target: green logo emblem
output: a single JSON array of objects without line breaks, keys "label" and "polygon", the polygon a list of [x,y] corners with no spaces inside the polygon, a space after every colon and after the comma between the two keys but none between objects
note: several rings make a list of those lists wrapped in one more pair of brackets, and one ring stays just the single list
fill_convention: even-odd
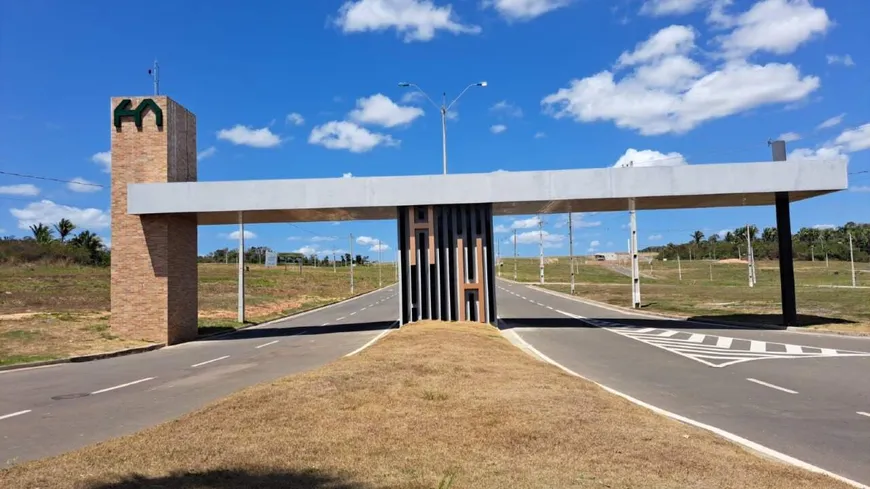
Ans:
[{"label": "green logo emblem", "polygon": [[136,127],[141,130],[143,126],[143,114],[147,108],[154,112],[157,127],[163,127],[163,113],[161,108],[151,99],[143,99],[135,109],[131,109],[132,101],[129,99],[123,99],[115,108],[113,112],[113,117],[114,125],[117,129],[121,129],[122,117],[133,117]]}]

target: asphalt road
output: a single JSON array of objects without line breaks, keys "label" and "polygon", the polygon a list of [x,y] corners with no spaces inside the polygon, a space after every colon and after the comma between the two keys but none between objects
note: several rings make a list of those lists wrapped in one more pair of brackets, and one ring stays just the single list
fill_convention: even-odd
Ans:
[{"label": "asphalt road", "polygon": [[870,485],[870,339],[783,331],[737,329],[635,315],[548,293],[526,286],[499,280],[497,302],[502,327],[511,330],[543,354],[583,376],[665,410],[717,427],[850,479]]},{"label": "asphalt road", "polygon": [[355,351],[395,325],[398,305],[396,285],[349,301],[272,324],[251,328],[225,336],[193,342],[146,353],[84,363],[0,372],[0,467],[61,453],[173,419],[247,386],[318,367]]}]

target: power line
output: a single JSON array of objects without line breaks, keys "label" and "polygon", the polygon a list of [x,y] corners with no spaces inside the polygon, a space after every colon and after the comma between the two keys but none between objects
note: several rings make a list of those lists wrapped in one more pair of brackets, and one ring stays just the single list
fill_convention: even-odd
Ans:
[{"label": "power line", "polygon": [[23,174],[16,173],[4,171],[0,170],[0,174],[17,177],[34,179],[47,181],[51,181],[63,183],[71,183],[81,185],[92,186],[101,188],[105,188],[105,186],[100,184],[90,182],[86,182],[74,180],[66,180],[47,177]]}]

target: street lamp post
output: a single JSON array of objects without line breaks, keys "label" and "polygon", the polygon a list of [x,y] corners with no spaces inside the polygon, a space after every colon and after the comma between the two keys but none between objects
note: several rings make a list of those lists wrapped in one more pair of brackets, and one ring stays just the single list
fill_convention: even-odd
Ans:
[{"label": "street lamp post", "polygon": [[487,81],[469,84],[453,101],[448,104],[446,98],[446,93],[442,93],[442,103],[440,106],[433,101],[419,86],[413,83],[403,82],[398,83],[399,87],[408,88],[414,88],[424,95],[429,102],[440,112],[442,121],[442,148],[443,174],[447,175],[447,157],[446,126],[447,116],[451,107],[464,95],[466,91],[473,87],[487,87]]}]

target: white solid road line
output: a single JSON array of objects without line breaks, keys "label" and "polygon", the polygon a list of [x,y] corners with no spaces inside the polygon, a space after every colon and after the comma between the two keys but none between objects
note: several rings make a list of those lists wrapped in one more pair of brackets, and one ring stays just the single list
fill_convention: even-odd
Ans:
[{"label": "white solid road line", "polygon": [[258,349],[274,344],[279,342],[279,340],[275,340],[255,347],[257,349]]},{"label": "white solid road line", "polygon": [[342,316],[344,317],[340,317],[335,320],[337,321],[341,321],[347,318],[345,317],[347,316]]},{"label": "white solid road line", "polygon": [[197,367],[228,358],[229,358],[229,354],[221,357],[202,362],[192,365],[191,366],[192,368]]},{"label": "white solid road line", "polygon": [[[870,417],[870,413],[860,411],[856,412],[856,413],[863,416]],[[2,419],[1,417],[0,419]]]},{"label": "white solid road line", "polygon": [[345,357],[349,357],[357,354],[369,347],[379,340],[384,336],[394,329],[397,323],[393,323],[390,327],[384,330],[374,338],[369,341],[359,348],[345,355]]},{"label": "white solid road line", "polygon": [[99,394],[111,391],[133,385],[152,380],[156,377],[149,377],[119,385],[99,390],[92,392],[91,395]]},{"label": "white solid road line", "polygon": [[870,489],[868,486],[777,451],[750,440],[724,430],[660,408],[640,400],[583,376],[551,359],[536,349],[522,338],[515,330],[508,330],[506,333],[514,337],[530,352],[542,360],[553,365],[569,374],[594,383],[606,391],[623,398],[633,403],[659,414],[670,418],[708,431],[770,457],[798,467],[807,470],[825,475],[860,489]]},{"label": "white solid road line", "polygon": [[748,381],[764,386],[781,391],[792,394],[798,394],[798,392],[790,389],[788,389],[778,386],[765,382],[752,378],[747,378]]},{"label": "white solid road line", "polygon": [[8,414],[0,416],[0,420],[1,420],[29,413],[32,411],[30,410],[25,410],[17,412]]}]

